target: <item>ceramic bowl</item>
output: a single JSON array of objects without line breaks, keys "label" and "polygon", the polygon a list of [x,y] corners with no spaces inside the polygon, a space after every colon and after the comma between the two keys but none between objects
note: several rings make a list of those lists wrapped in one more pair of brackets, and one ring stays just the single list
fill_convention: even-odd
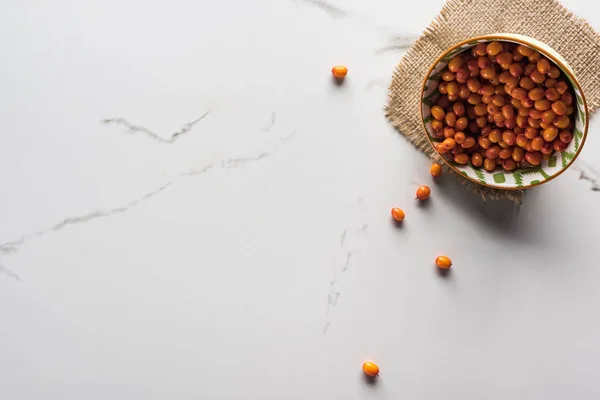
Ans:
[{"label": "ceramic bowl", "polygon": [[568,168],[579,154],[585,142],[587,134],[589,118],[587,104],[580,85],[571,68],[561,55],[547,45],[529,37],[513,34],[496,34],[477,37],[458,43],[447,50],[433,63],[425,77],[421,91],[421,118],[430,143],[435,150],[435,144],[443,140],[433,133],[431,126],[432,117],[430,110],[439,94],[437,87],[440,80],[442,71],[454,56],[483,42],[488,42],[494,40],[511,42],[525,45],[536,50],[553,62],[559,67],[569,80],[574,92],[574,108],[575,126],[573,132],[573,139],[565,150],[561,152],[554,152],[551,158],[543,161],[538,167],[520,168],[510,172],[498,169],[490,173],[482,168],[474,168],[470,164],[460,165],[439,155],[450,168],[476,183],[493,188],[512,190],[526,189],[549,181],[558,176]]}]

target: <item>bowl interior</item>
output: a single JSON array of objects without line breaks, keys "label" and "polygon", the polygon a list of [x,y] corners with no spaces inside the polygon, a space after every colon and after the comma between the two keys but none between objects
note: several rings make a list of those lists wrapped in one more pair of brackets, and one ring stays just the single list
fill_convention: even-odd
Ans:
[{"label": "bowl interior", "polygon": [[422,98],[421,107],[423,122],[428,138],[433,145],[444,140],[433,134],[431,123],[433,119],[430,111],[440,93],[437,89],[443,70],[454,56],[482,42],[497,40],[511,42],[526,45],[535,49],[554,62],[561,70],[568,79],[573,90],[574,98],[573,105],[575,109],[573,116],[575,120],[573,139],[565,150],[561,152],[554,152],[550,159],[542,161],[540,165],[536,167],[518,169],[511,172],[497,170],[493,172],[489,172],[482,168],[474,168],[470,164],[460,165],[442,157],[449,166],[471,180],[484,185],[504,189],[521,189],[541,184],[557,176],[569,166],[578,154],[584,142],[587,131],[588,115],[586,104],[581,92],[580,85],[575,81],[572,70],[560,55],[546,45],[534,39],[518,35],[509,35],[505,36],[493,35],[475,39],[462,44],[452,49],[442,56],[434,66],[424,82],[422,90]]}]

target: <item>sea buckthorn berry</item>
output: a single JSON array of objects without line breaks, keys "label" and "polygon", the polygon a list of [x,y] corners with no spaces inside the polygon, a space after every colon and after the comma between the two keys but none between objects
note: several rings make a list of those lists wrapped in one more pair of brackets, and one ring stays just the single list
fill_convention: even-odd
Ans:
[{"label": "sea buckthorn berry", "polygon": [[516,137],[515,133],[509,130],[507,130],[502,133],[502,141],[507,144],[507,145],[512,146],[516,143]]},{"label": "sea buckthorn berry", "polygon": [[466,129],[467,128],[469,123],[468,118],[463,116],[463,117],[458,118],[456,122],[455,127],[458,131],[462,131]]},{"label": "sea buckthorn berry", "polygon": [[490,147],[486,150],[485,155],[487,159],[494,159],[498,158],[499,154],[501,150],[501,147],[497,145],[495,145]]},{"label": "sea buckthorn berry", "polygon": [[534,103],[534,106],[536,110],[544,111],[550,109],[552,105],[552,104],[549,100],[545,99],[541,99],[543,100],[539,100]]},{"label": "sea buckthorn berry", "polygon": [[489,133],[488,138],[492,143],[497,143],[501,140],[502,136],[502,131],[501,133],[500,129],[494,129]]},{"label": "sea buckthorn berry", "polygon": [[517,52],[523,56],[527,57],[531,55],[531,53],[532,55],[534,50],[526,46],[522,45],[518,45],[517,48]]},{"label": "sea buckthorn berry", "polygon": [[348,71],[346,67],[345,66],[337,65],[339,66],[334,66],[332,69],[332,73],[334,77],[340,79],[344,78],[347,74]]},{"label": "sea buckthorn berry", "polygon": [[458,164],[459,164],[463,165],[468,163],[469,159],[469,155],[465,153],[459,153],[454,156],[454,161]]},{"label": "sea buckthorn berry", "polygon": [[515,162],[520,162],[523,160],[524,156],[524,152],[523,148],[519,147],[516,147],[513,149],[512,158]]},{"label": "sea buckthorn berry", "polygon": [[564,102],[567,106],[571,105],[573,100],[573,96],[569,92],[565,92],[567,93],[562,94],[560,100]]},{"label": "sea buckthorn berry", "polygon": [[520,64],[516,63],[514,63],[510,65],[509,70],[510,74],[514,77],[519,78],[523,73],[523,68]]},{"label": "sea buckthorn berry", "polygon": [[442,107],[438,106],[433,106],[430,111],[433,118],[440,121],[444,119],[445,115],[445,113]]},{"label": "sea buckthorn berry", "polygon": [[544,123],[548,124],[552,124],[556,116],[556,114],[551,110],[547,110],[543,112],[541,118]]},{"label": "sea buckthorn berry", "polygon": [[487,44],[485,43],[479,43],[474,49],[474,55],[477,56],[483,56],[487,55]]},{"label": "sea buckthorn berry", "polygon": [[495,161],[491,159],[486,158],[484,159],[484,163],[483,165],[485,170],[489,172],[490,172],[494,171],[496,167],[496,163]]},{"label": "sea buckthorn berry", "polygon": [[560,75],[560,70],[558,67],[554,66],[550,66],[550,68],[548,72],[548,77],[552,78],[553,79],[557,79]]},{"label": "sea buckthorn berry", "polygon": [[464,65],[464,61],[462,57],[458,56],[456,56],[449,61],[448,65],[448,69],[452,72],[456,72]]},{"label": "sea buckthorn berry", "polygon": [[558,137],[553,143],[553,147],[555,151],[560,152],[564,151],[567,147],[568,145],[560,140]]},{"label": "sea buckthorn berry", "polygon": [[487,45],[486,49],[486,53],[491,56],[495,56],[501,52],[502,50],[502,45],[500,42],[496,41],[492,41]]},{"label": "sea buckthorn berry", "polygon": [[447,269],[451,268],[452,264],[452,262],[449,257],[445,256],[441,255],[443,256],[438,256],[435,261],[437,266],[442,269]]},{"label": "sea buckthorn berry", "polygon": [[417,189],[416,194],[416,198],[420,200],[425,200],[429,198],[431,191],[429,187],[427,186],[421,186]]},{"label": "sea buckthorn berry", "polygon": [[553,102],[559,100],[561,95],[560,94],[556,88],[550,87],[546,89],[545,96],[548,100]]},{"label": "sea buckthorn berry", "polygon": [[557,127],[552,126],[545,129],[542,134],[543,139],[548,142],[552,142],[555,140],[559,133],[559,131]]},{"label": "sea buckthorn berry", "polygon": [[533,101],[528,98],[525,98],[520,100],[522,108],[524,108],[528,109],[533,107],[534,105],[534,101]]},{"label": "sea buckthorn berry", "polygon": [[564,129],[568,127],[570,123],[570,121],[569,117],[565,116],[558,116],[554,118],[553,125],[560,129]]},{"label": "sea buckthorn berry", "polygon": [[441,176],[443,170],[441,165],[437,163],[433,163],[430,168],[430,173],[433,177],[437,177]]},{"label": "sea buckthorn berry", "polygon": [[446,91],[447,89],[448,96],[458,96],[460,88],[456,82],[449,82],[448,81]]},{"label": "sea buckthorn berry", "polygon": [[473,153],[471,156],[471,163],[476,167],[481,167],[483,164],[483,158],[480,153]]},{"label": "sea buckthorn berry", "polygon": [[571,133],[567,131],[563,131],[559,133],[559,138],[561,142],[567,144],[571,142],[573,137]]},{"label": "sea buckthorn berry", "polygon": [[503,160],[507,159],[511,157],[513,152],[513,148],[511,147],[506,147],[501,150],[499,154],[499,158]]},{"label": "sea buckthorn berry", "polygon": [[450,82],[455,80],[455,73],[452,72],[448,70],[447,70],[443,72],[441,76],[443,81]]},{"label": "sea buckthorn berry", "polygon": [[568,84],[564,81],[558,81],[554,86],[561,95],[565,93],[568,89]]},{"label": "sea buckthorn berry", "polygon": [[474,138],[472,137],[466,137],[463,143],[461,144],[462,148],[467,149],[473,148],[475,146],[476,142]]},{"label": "sea buckthorn berry", "polygon": [[467,81],[470,76],[470,72],[466,66],[463,66],[457,70],[456,73],[456,81],[460,83],[466,83]]},{"label": "sea buckthorn berry", "polygon": [[405,217],[405,214],[403,210],[395,207],[391,209],[391,214],[394,220],[398,221],[399,222],[403,221]]},{"label": "sea buckthorn berry", "polygon": [[482,92],[481,95],[485,96],[489,96],[494,95],[495,91],[494,87],[490,85],[486,85],[481,88]]},{"label": "sea buckthorn berry", "polygon": [[465,113],[465,107],[463,103],[461,102],[455,102],[452,107],[454,112],[455,113],[457,117],[462,117]]},{"label": "sea buckthorn berry", "polygon": [[363,371],[366,375],[371,377],[375,377],[379,376],[380,369],[379,369],[378,365],[371,361],[368,361],[364,363],[362,367]]},{"label": "sea buckthorn berry", "polygon": [[539,151],[542,149],[544,141],[544,139],[542,136],[538,136],[533,139],[532,138],[531,147],[534,151]]},{"label": "sea buckthorn berry", "polygon": [[548,74],[550,70],[551,67],[549,62],[548,60],[544,58],[539,58],[541,59],[537,61],[537,69],[540,73],[544,74]]},{"label": "sea buckthorn berry", "polygon": [[489,80],[490,79],[495,77],[496,75],[496,71],[494,67],[493,66],[489,66],[491,67],[488,67],[481,69],[480,73],[481,77],[482,77]]},{"label": "sea buckthorn berry", "polygon": [[536,51],[534,51],[531,55],[527,57],[529,62],[535,64],[541,57],[540,53]]},{"label": "sea buckthorn berry", "polygon": [[544,144],[541,151],[543,155],[548,155],[552,154],[554,150],[553,147],[553,143],[551,142],[544,142]]},{"label": "sea buckthorn berry", "polygon": [[514,170],[517,166],[516,162],[512,159],[506,159],[502,161],[502,166],[505,170],[510,171]]},{"label": "sea buckthorn berry", "polygon": [[537,87],[531,90],[530,90],[528,94],[528,98],[533,101],[537,101],[543,99],[545,96],[546,91],[541,87]]},{"label": "sea buckthorn berry", "polygon": [[541,152],[537,151],[527,151],[525,155],[525,160],[530,164],[534,166],[536,166],[540,164],[542,160]]},{"label": "sea buckthorn berry", "polygon": [[450,150],[454,148],[456,144],[456,143],[455,139],[451,138],[447,138],[443,141],[443,145],[446,149]]},{"label": "sea buckthorn berry", "polygon": [[553,112],[557,115],[561,115],[559,116],[565,115],[567,110],[567,106],[562,100],[558,100],[551,104],[551,105]]}]

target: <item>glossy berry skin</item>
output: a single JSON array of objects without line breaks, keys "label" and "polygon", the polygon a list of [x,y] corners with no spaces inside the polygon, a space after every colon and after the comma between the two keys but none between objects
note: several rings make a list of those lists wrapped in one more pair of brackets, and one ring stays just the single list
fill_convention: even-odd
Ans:
[{"label": "glossy berry skin", "polygon": [[332,73],[334,77],[340,79],[344,78],[347,74],[348,71],[346,67],[344,66],[338,65],[340,66],[334,66],[332,69]]},{"label": "glossy berry skin", "polygon": [[391,213],[391,214],[394,219],[395,220],[399,222],[403,221],[405,217],[405,214],[403,210],[399,208],[392,208]]},{"label": "glossy berry skin", "polygon": [[379,367],[374,362],[368,361],[364,363],[362,367],[365,374],[371,377],[375,377],[379,375]]},{"label": "glossy berry skin", "polygon": [[421,200],[425,200],[429,198],[431,191],[429,187],[427,186],[421,186],[417,189],[416,194],[417,199]]},{"label": "glossy berry skin", "polygon": [[452,263],[449,257],[445,256],[438,256],[436,259],[436,264],[439,268],[444,269],[449,269],[452,265]]},{"label": "glossy berry skin", "polygon": [[442,167],[440,164],[436,163],[435,163],[431,165],[430,169],[430,173],[433,177],[437,177],[441,176],[442,172]]}]

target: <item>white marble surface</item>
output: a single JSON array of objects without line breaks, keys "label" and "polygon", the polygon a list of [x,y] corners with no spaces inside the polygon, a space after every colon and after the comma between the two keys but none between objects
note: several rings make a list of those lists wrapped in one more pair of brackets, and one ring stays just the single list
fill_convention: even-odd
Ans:
[{"label": "white marble surface", "polygon": [[[382,112],[391,73],[404,48],[436,15],[444,1],[338,0],[116,1],[6,1],[0,4],[0,170],[0,220],[0,398],[13,400],[52,399],[583,399],[598,398],[600,273],[597,256],[600,233],[600,120],[592,119],[588,141],[575,168],[529,194],[521,210],[508,203],[482,203],[448,180],[431,184],[428,160],[391,128]],[[569,0],[564,3],[600,30],[600,10],[594,1]],[[382,368],[379,383],[370,386],[361,378],[360,367],[365,358],[376,360]],[[440,252],[451,256],[456,266],[448,278],[439,277],[431,263]],[[420,208],[413,201],[417,185],[430,183],[434,193],[430,207]],[[343,87],[332,85],[329,69],[341,62],[351,71]],[[401,230],[390,223],[389,208],[400,205],[408,216]]]}]

